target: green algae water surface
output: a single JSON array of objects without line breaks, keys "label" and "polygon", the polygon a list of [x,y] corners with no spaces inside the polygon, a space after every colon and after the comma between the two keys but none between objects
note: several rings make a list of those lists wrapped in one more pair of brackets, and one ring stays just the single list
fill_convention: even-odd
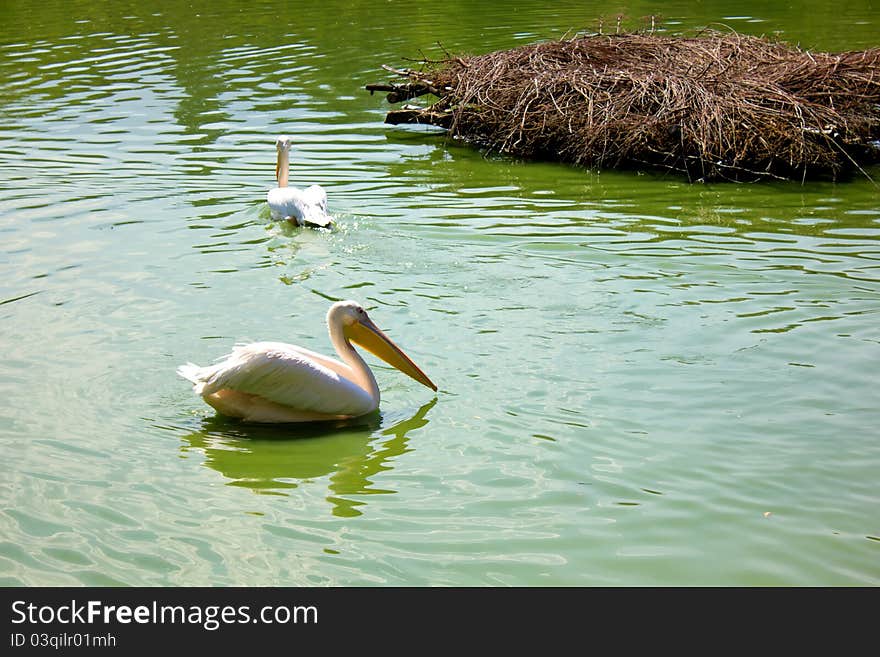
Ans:
[{"label": "green algae water surface", "polygon": [[[3,2],[0,11],[0,584],[14,585],[880,585],[880,189],[864,177],[843,183],[699,185],[653,174],[594,171],[487,156],[429,130],[385,127],[386,102],[362,88],[386,76],[380,66],[450,52],[479,53],[595,27],[597,15],[612,23],[620,3],[471,2],[93,2],[47,0],[41,3]],[[209,363],[240,340],[281,340],[329,353],[324,316],[333,299],[357,298],[441,388],[435,394],[369,356],[384,395],[379,413],[339,426],[249,426],[218,418],[174,372],[182,362]],[[751,34],[774,34],[805,47],[835,51],[877,46],[880,18],[870,2],[788,8],[757,3],[675,2],[663,3],[664,26],[673,31],[720,24]],[[292,185],[323,184],[339,228],[332,232],[289,229],[269,221],[264,194],[274,183],[275,135],[293,137]],[[651,3],[631,2],[624,7],[633,22],[653,11]]]}]

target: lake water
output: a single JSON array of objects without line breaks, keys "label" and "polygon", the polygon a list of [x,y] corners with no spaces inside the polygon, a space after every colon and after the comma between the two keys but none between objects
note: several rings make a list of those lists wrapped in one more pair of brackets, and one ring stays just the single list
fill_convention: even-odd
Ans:
[{"label": "lake water", "polygon": [[[385,100],[362,87],[388,78],[380,65],[407,66],[407,58],[487,52],[594,26],[597,15],[612,23],[620,3],[307,2],[103,3],[51,0],[0,6],[0,584],[29,585],[880,585],[880,187],[861,177],[848,182],[692,185],[676,177],[581,169],[488,156],[427,129],[384,126]],[[346,426],[247,426],[217,417],[174,372],[186,360],[207,364],[241,340],[282,340],[330,353],[323,317],[332,300],[356,298],[440,387],[436,394],[369,356],[383,392],[380,413]],[[667,29],[690,29],[718,22],[750,34],[773,34],[812,49],[843,50],[879,46],[880,16],[870,2],[800,6],[676,0],[662,4]],[[293,137],[292,185],[325,185],[338,228],[332,232],[292,229],[270,221],[264,195],[274,183],[275,135]],[[651,3],[624,3],[633,24],[652,11]]]}]

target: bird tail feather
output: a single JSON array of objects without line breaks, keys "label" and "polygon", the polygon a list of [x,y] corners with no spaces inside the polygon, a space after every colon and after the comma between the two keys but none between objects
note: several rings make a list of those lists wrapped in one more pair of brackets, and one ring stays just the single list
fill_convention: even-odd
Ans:
[{"label": "bird tail feather", "polygon": [[178,375],[193,383],[196,394],[200,394],[205,385],[203,372],[204,368],[190,362],[178,367],[176,371]]}]

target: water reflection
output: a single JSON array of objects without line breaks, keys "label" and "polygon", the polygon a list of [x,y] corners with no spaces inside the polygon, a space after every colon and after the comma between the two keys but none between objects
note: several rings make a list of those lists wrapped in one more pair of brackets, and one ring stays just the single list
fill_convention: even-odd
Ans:
[{"label": "water reflection", "polygon": [[229,479],[229,485],[247,487],[261,494],[289,495],[291,490],[328,475],[330,493],[327,498],[334,516],[353,517],[362,513],[358,508],[366,503],[349,496],[396,493],[395,490],[374,488],[373,477],[379,473],[392,469],[391,460],[409,451],[409,433],[428,424],[427,414],[436,402],[435,397],[416,411],[412,416],[381,430],[382,416],[378,412],[350,421],[309,425],[258,425],[239,423],[215,416],[204,420],[200,430],[185,436],[181,451],[200,450],[205,456],[205,464]]}]

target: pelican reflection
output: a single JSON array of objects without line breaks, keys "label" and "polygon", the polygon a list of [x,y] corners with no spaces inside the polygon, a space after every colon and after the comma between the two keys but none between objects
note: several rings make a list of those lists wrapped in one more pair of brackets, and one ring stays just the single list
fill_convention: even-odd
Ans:
[{"label": "pelican reflection", "polygon": [[436,402],[435,398],[415,411],[414,415],[398,421],[381,430],[382,418],[378,412],[356,419],[318,425],[257,425],[237,423],[217,416],[204,419],[200,430],[185,436],[181,451],[185,454],[196,449],[204,454],[206,465],[229,479],[228,485],[245,487],[262,494],[289,495],[291,490],[329,475],[329,494],[326,498],[334,515],[348,517],[362,515],[358,507],[367,503],[349,496],[393,494],[396,490],[375,488],[372,478],[381,472],[391,470],[394,458],[412,450],[408,446],[410,433],[428,424],[427,414]]}]

